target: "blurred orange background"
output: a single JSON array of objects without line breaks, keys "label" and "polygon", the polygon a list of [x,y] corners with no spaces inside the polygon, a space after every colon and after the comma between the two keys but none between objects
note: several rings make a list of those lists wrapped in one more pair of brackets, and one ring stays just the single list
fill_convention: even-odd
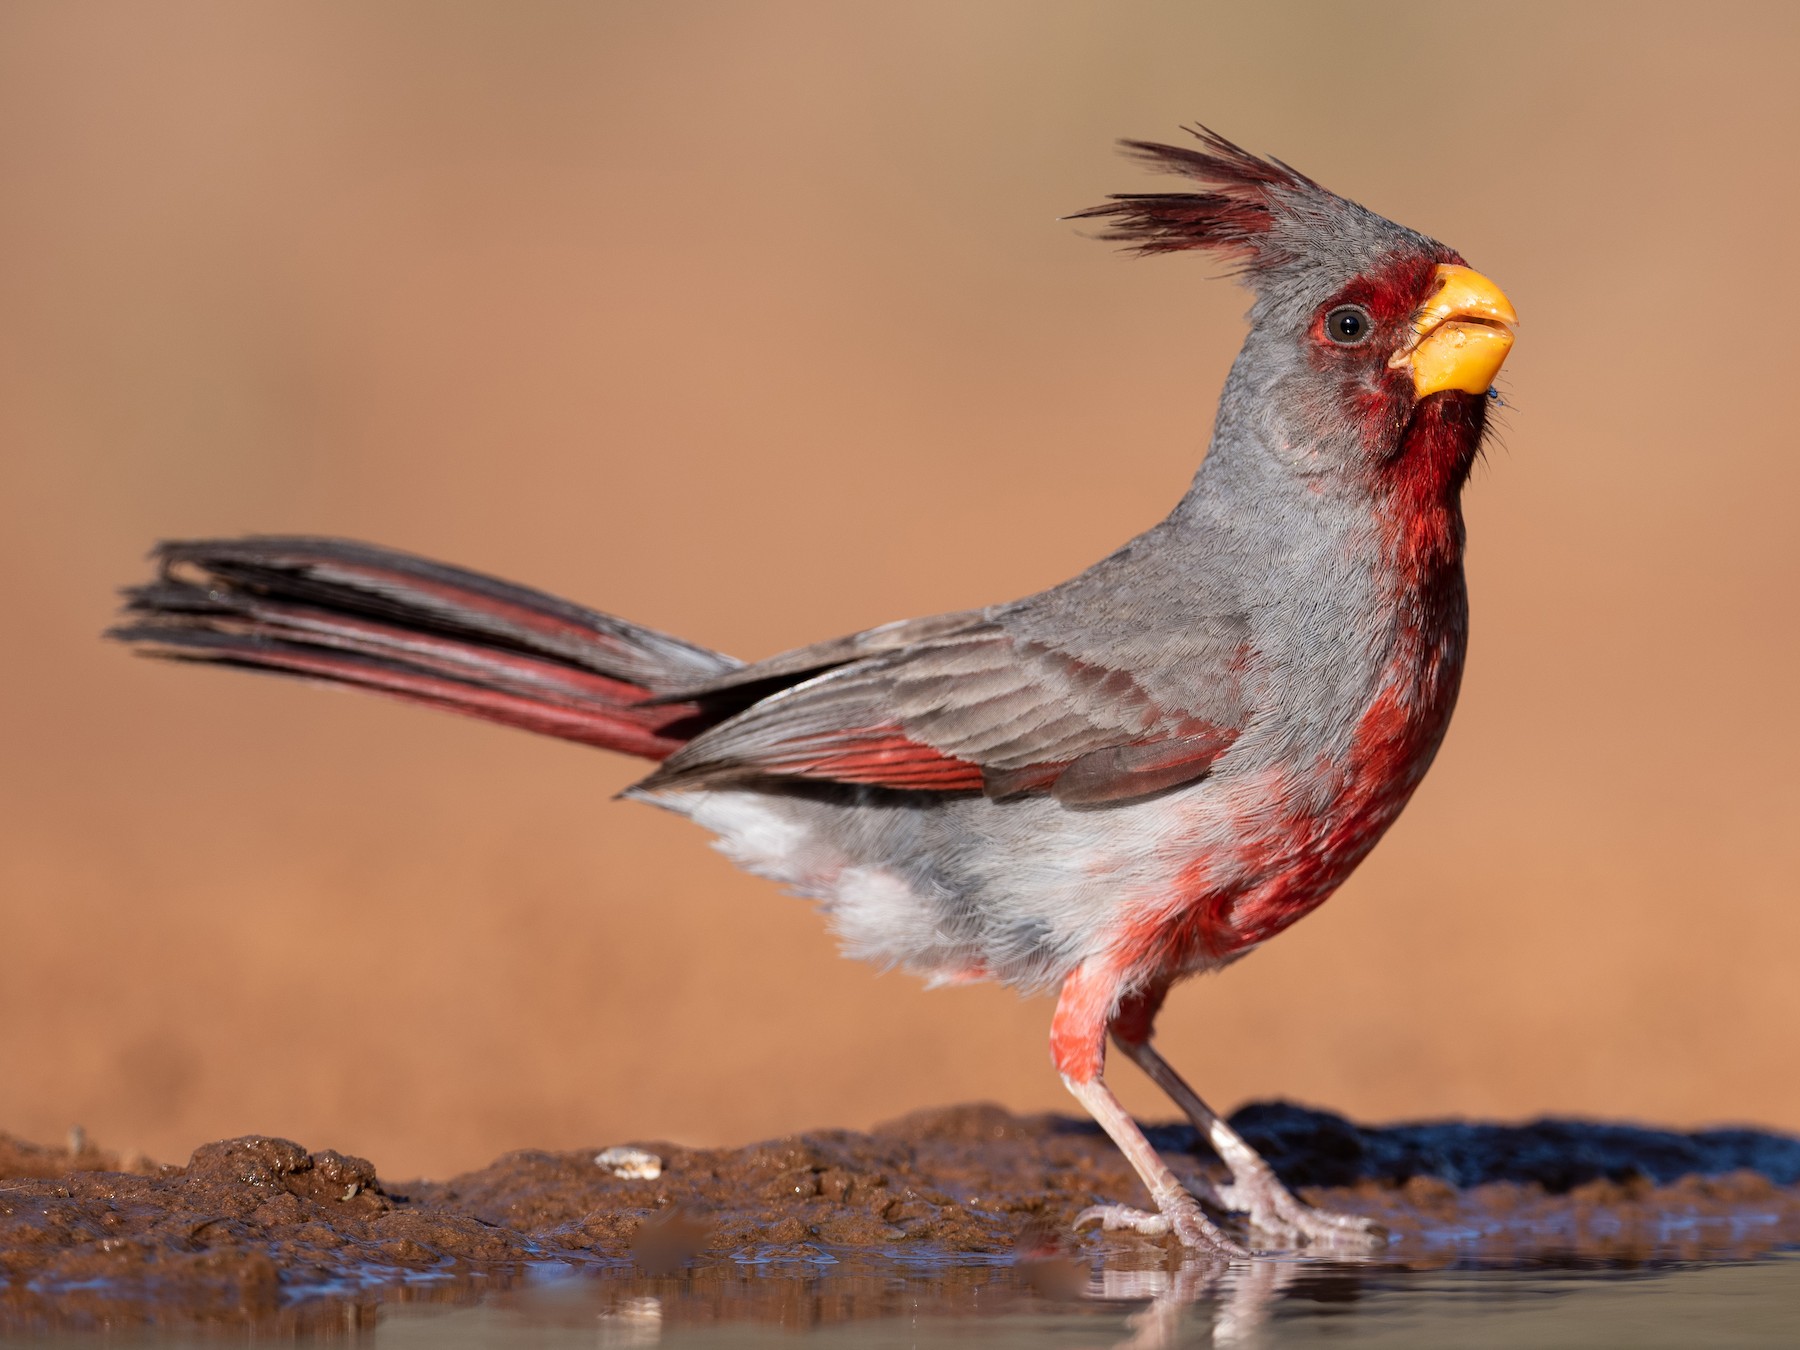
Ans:
[{"label": "blurred orange background", "polygon": [[[1460,711],[1440,761],[1404,819],[1330,906],[1225,976],[1179,989],[1163,1019],[1165,1049],[1220,1106],[1278,1094],[1371,1118],[1559,1113],[1800,1127],[1800,704],[1794,383],[1800,352],[1798,12],[1788,7],[966,4],[45,4],[0,9],[0,557],[6,645],[0,713],[0,1129],[51,1140],[78,1122],[105,1146],[178,1161],[201,1140],[257,1130],[372,1156],[389,1176],[477,1166],[503,1150],[660,1138],[723,1143],[964,1099],[1071,1110],[1046,1057],[1048,1006],[993,987],[934,991],[841,959],[809,906],[727,866],[685,822],[611,798],[642,766],[584,749],[353,695],[136,661],[96,636],[155,537],[290,530],[361,536],[528,582],[748,657],[883,621],[1007,599],[1064,578],[1166,512],[1198,462],[1247,301],[1199,258],[1127,259],[1057,217],[1149,180],[1112,151],[1116,136],[1168,138],[1196,118],[1454,246],[1503,285],[1525,320],[1502,386],[1511,408],[1469,495],[1474,645]],[[1135,1110],[1173,1113],[1123,1064],[1113,1075]]]}]

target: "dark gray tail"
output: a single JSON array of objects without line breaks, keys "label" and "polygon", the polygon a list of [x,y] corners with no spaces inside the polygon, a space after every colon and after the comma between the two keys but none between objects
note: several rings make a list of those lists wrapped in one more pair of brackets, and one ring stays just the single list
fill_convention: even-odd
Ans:
[{"label": "dark gray tail", "polygon": [[659,761],[712,720],[691,703],[645,703],[659,693],[705,683],[739,667],[733,658],[530,589],[377,546],[326,538],[252,537],[242,539],[167,542],[157,545],[158,580],[125,591],[125,620],[107,633],[146,655],[276,672],[352,686]]}]

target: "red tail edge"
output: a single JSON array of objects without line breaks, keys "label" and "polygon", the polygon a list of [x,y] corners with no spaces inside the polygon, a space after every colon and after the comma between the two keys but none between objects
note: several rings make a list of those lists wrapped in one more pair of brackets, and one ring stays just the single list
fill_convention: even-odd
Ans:
[{"label": "red tail edge", "polygon": [[[699,708],[689,703],[635,707],[622,703],[612,707],[592,700],[580,705],[470,684],[420,669],[385,664],[344,653],[270,644],[210,656],[172,648],[151,653],[177,659],[199,660],[295,675],[309,680],[364,689],[410,703],[446,710],[523,730],[660,762],[689,739],[685,734],[664,735],[665,730],[697,715]],[[620,685],[640,699],[645,692]]]}]

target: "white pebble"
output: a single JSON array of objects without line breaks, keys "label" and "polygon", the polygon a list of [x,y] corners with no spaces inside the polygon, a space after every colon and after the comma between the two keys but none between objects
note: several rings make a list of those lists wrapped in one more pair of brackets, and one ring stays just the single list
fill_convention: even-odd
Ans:
[{"label": "white pebble", "polygon": [[594,1161],[597,1165],[610,1171],[614,1176],[625,1179],[654,1179],[661,1175],[664,1163],[660,1157],[642,1149],[621,1146],[607,1149],[596,1155]]}]

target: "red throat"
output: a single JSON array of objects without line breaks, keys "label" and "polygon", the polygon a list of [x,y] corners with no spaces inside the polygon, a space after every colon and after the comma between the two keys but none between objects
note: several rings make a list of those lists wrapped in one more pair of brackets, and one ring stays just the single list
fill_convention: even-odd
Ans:
[{"label": "red throat", "polygon": [[1421,580],[1426,574],[1459,564],[1465,540],[1460,498],[1479,449],[1485,425],[1486,399],[1478,395],[1439,393],[1419,403],[1395,453],[1378,468],[1376,488],[1388,549],[1404,580]]}]

